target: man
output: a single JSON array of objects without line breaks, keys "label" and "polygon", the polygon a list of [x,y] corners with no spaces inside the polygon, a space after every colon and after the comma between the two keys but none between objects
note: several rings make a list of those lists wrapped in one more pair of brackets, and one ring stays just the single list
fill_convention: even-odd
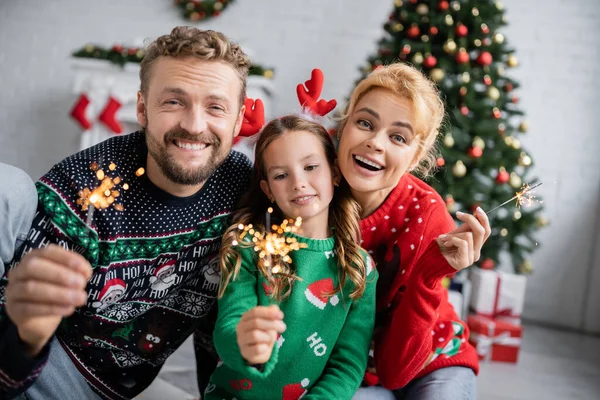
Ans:
[{"label": "man", "polygon": [[37,183],[39,206],[25,246],[0,284],[0,398],[10,398],[24,392],[28,399],[104,398],[123,399],[134,397],[150,384],[169,355],[197,328],[210,348],[213,311],[219,282],[215,262],[229,214],[249,183],[251,164],[245,156],[230,150],[242,124],[249,59],[240,48],[218,32],[179,27],[167,35],[161,36],[148,47],[140,69],[141,84],[137,102],[137,118],[144,131],[113,138],[72,156],[58,164]]}]

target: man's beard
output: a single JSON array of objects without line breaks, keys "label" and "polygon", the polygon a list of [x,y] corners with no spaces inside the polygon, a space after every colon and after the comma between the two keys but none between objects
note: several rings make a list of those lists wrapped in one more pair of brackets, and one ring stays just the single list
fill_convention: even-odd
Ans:
[{"label": "man's beard", "polygon": [[[165,133],[162,146],[146,129],[146,142],[148,151],[159,167],[164,176],[171,181],[177,184],[184,185],[198,185],[204,183],[215,171],[227,157],[231,149],[224,148],[219,138],[213,135],[193,135],[181,128],[174,128]],[[183,166],[177,163],[175,157],[168,152],[169,146],[177,139],[181,139],[193,143],[205,143],[210,146],[211,155],[206,164],[194,169],[187,169]]]}]

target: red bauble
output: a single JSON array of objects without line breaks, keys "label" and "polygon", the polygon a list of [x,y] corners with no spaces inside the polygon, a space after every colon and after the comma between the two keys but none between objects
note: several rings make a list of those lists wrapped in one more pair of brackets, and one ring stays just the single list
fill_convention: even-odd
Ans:
[{"label": "red bauble", "polygon": [[513,90],[513,86],[512,83],[508,82],[507,82],[505,86],[505,91],[507,92],[511,92]]},{"label": "red bauble", "polygon": [[444,0],[438,3],[438,8],[440,11],[444,11],[448,10],[449,6],[449,2]]},{"label": "red bauble", "polygon": [[437,27],[433,26],[430,29],[430,34],[433,35],[437,35],[438,33],[439,32]]},{"label": "red bauble", "polygon": [[131,56],[135,55],[137,53],[138,49],[136,48],[129,48],[127,52],[128,55]]},{"label": "red bauble", "polygon": [[493,60],[492,56],[489,52],[485,51],[484,51],[477,57],[476,62],[482,66],[491,65],[491,64]]},{"label": "red bauble", "polygon": [[121,53],[122,51],[123,53],[124,47],[120,45],[119,45],[114,45],[111,50],[115,52]]},{"label": "red bauble", "polygon": [[461,108],[460,106],[460,111],[463,115],[467,116],[469,112],[469,110],[467,106],[462,106]]},{"label": "red bauble", "polygon": [[469,56],[468,52],[464,51],[466,50],[462,50],[458,52],[456,58],[456,62],[459,64],[464,64],[468,63],[470,59]]},{"label": "red bauble", "polygon": [[493,114],[494,118],[498,118],[497,119],[501,118],[502,115],[500,110],[496,108],[493,110]]},{"label": "red bauble", "polygon": [[463,37],[467,35],[468,33],[468,28],[464,25],[460,24],[462,25],[457,26],[456,31],[455,29],[456,35],[456,36],[461,37]]},{"label": "red bauble", "polygon": [[480,268],[488,270],[493,269],[495,265],[494,261],[490,258],[486,258],[482,260],[480,264]]},{"label": "red bauble", "polygon": [[478,158],[482,156],[483,152],[483,151],[480,147],[476,146],[472,146],[468,149],[467,153],[470,157],[474,158]]},{"label": "red bauble", "polygon": [[407,34],[410,38],[415,38],[419,36],[420,35],[420,31],[418,26],[417,25],[410,26],[412,27],[408,29]]},{"label": "red bauble", "polygon": [[489,86],[490,84],[491,86],[492,80],[489,76],[490,75],[486,75],[484,78],[484,83]]},{"label": "red bauble", "polygon": [[496,177],[496,183],[500,184],[504,184],[509,182],[510,176],[508,172],[504,170],[500,171],[499,171]]},{"label": "red bauble", "polygon": [[426,57],[423,63],[424,67],[428,68],[432,68],[436,65],[437,61],[435,57],[431,55],[430,55]]},{"label": "red bauble", "polygon": [[436,163],[438,167],[441,167],[445,165],[445,161],[443,157],[439,157],[438,159],[437,157]]}]

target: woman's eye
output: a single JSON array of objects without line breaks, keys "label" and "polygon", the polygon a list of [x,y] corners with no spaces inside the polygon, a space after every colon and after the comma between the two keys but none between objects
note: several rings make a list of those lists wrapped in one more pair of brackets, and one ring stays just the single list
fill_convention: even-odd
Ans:
[{"label": "woman's eye", "polygon": [[391,136],[393,140],[399,143],[407,143],[406,139],[401,135],[393,135]]},{"label": "woman's eye", "polygon": [[311,171],[314,170],[319,166],[317,165],[309,165],[305,167],[306,172],[307,171]]},{"label": "woman's eye", "polygon": [[356,123],[360,126],[364,128],[370,129],[371,127],[371,123],[369,121],[362,119],[358,119]]}]

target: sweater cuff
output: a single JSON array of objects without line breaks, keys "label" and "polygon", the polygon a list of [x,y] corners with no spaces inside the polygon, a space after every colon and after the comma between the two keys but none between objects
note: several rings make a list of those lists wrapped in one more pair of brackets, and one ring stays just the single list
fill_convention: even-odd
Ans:
[{"label": "sweater cuff", "polygon": [[16,325],[4,314],[5,319],[4,324],[5,324],[3,337],[0,341],[0,352],[2,361],[0,361],[0,369],[9,376],[12,382],[15,386],[23,386],[27,380],[36,378],[48,359],[50,348],[50,341],[44,346],[38,355],[33,358],[27,355],[25,345],[20,339]]},{"label": "sweater cuff", "polygon": [[456,274],[457,271],[449,264],[441,252],[436,240],[433,239],[420,258],[419,263],[425,267],[419,269],[421,272],[424,284],[429,288],[433,289],[441,280],[447,276]]}]

